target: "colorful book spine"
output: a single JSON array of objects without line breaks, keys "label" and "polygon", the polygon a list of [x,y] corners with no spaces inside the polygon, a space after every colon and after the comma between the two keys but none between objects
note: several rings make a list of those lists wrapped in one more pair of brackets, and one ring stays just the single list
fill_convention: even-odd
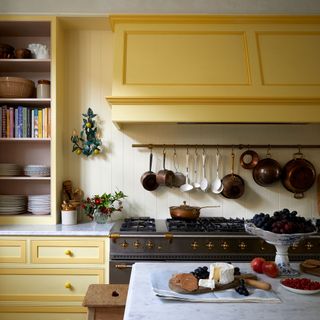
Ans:
[{"label": "colorful book spine", "polygon": [[32,109],[31,112],[31,138],[32,138],[36,137],[34,135],[34,109]]},{"label": "colorful book spine", "polygon": [[52,109],[48,108],[48,119],[47,132],[48,130],[47,135],[47,137],[50,138],[51,136],[51,110]]},{"label": "colorful book spine", "polygon": [[40,109],[38,111],[38,126],[39,138],[43,138],[43,111],[44,110]]},{"label": "colorful book spine", "polygon": [[0,106],[0,139],[2,136],[2,106]]},{"label": "colorful book spine", "polygon": [[10,138],[14,138],[14,109],[15,108],[11,107],[9,109],[9,117],[10,121],[9,128],[9,136]]},{"label": "colorful book spine", "polygon": [[9,108],[7,108],[6,113],[6,137],[9,138],[10,138],[10,112]]},{"label": "colorful book spine", "polygon": [[7,106],[3,106],[2,109],[2,137],[5,138],[7,137]]},{"label": "colorful book spine", "polygon": [[38,123],[38,109],[34,109],[34,138],[39,138]]},{"label": "colorful book spine", "polygon": [[43,138],[47,138],[48,137],[47,133],[47,129],[48,113],[48,108],[44,108],[43,111]]},{"label": "colorful book spine", "polygon": [[17,136],[18,138],[22,138],[23,136],[23,108],[22,106],[18,106],[18,120],[17,124],[18,122],[18,127],[17,131],[18,135]]},{"label": "colorful book spine", "polygon": [[22,137],[25,138],[27,137],[27,108],[25,107],[23,107],[23,115],[22,130]]},{"label": "colorful book spine", "polygon": [[30,138],[31,136],[31,109],[29,108],[27,108],[27,137]]}]

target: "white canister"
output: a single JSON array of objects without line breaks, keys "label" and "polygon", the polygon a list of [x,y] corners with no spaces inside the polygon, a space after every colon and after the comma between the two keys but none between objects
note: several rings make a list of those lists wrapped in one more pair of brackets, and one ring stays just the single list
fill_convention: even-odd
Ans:
[{"label": "white canister", "polygon": [[61,216],[62,224],[65,225],[73,225],[77,224],[77,211],[75,210],[61,210]]},{"label": "white canister", "polygon": [[38,80],[37,91],[37,98],[43,99],[44,98],[50,98],[50,81],[48,80]]}]

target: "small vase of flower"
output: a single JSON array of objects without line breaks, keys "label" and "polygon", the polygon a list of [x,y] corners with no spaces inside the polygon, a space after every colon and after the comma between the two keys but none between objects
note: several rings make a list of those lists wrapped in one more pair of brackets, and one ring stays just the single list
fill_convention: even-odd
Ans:
[{"label": "small vase of flower", "polygon": [[123,208],[122,204],[122,200],[127,196],[121,191],[110,194],[104,193],[101,195],[95,195],[91,198],[89,197],[85,200],[82,201],[82,208],[84,212],[89,218],[97,223],[102,224],[106,223],[111,222],[111,216],[113,212],[121,212]]}]

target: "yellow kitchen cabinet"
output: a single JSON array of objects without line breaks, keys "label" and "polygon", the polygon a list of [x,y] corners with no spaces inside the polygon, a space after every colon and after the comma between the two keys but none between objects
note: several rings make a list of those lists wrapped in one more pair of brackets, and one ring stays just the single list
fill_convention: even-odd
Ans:
[{"label": "yellow kitchen cabinet", "polygon": [[20,319],[24,315],[24,319],[85,319],[86,309],[82,307],[82,301],[90,284],[108,283],[108,240],[104,237],[55,237],[33,236],[27,237],[3,236],[0,243],[0,319]]},{"label": "yellow kitchen cabinet", "polygon": [[114,32],[114,67],[112,96],[106,98],[112,106],[112,120],[117,123],[154,122],[320,122],[320,63],[318,58],[320,54],[320,17],[253,16],[147,16],[116,15],[109,18]]}]

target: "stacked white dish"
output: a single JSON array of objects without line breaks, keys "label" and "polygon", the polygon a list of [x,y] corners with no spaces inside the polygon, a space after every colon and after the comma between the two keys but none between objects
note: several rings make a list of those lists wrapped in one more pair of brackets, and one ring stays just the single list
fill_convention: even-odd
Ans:
[{"label": "stacked white dish", "polygon": [[26,213],[27,209],[27,197],[23,195],[0,195],[0,215],[12,215]]},{"label": "stacked white dish", "polygon": [[28,198],[28,211],[33,214],[36,215],[43,215],[50,214],[50,202],[51,204],[50,198],[50,194],[46,195],[29,195]]},{"label": "stacked white dish", "polygon": [[0,176],[17,176],[21,175],[22,169],[22,167],[16,164],[8,163],[0,163]]},{"label": "stacked white dish", "polygon": [[24,173],[27,177],[28,176],[45,177],[50,176],[50,168],[49,166],[41,165],[26,165],[24,168]]}]

